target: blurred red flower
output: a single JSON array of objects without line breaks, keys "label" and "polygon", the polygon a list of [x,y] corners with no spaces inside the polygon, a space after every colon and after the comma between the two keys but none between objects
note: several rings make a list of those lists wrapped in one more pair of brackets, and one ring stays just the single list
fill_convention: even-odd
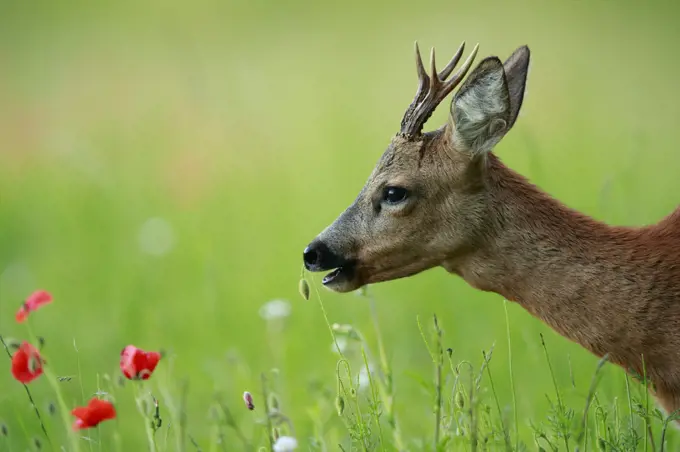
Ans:
[{"label": "blurred red flower", "polygon": [[28,342],[24,341],[12,357],[11,370],[13,377],[20,382],[25,384],[29,383],[38,377],[43,373],[43,361],[38,350]]},{"label": "blurred red flower", "polygon": [[36,310],[42,306],[49,303],[53,301],[52,295],[48,292],[44,290],[37,290],[32,293],[24,302],[16,314],[16,321],[20,323],[25,321],[29,314],[31,312]]},{"label": "blurred red flower", "polygon": [[147,352],[132,345],[128,345],[121,351],[120,368],[124,375],[129,379],[136,379],[147,380],[152,374],[161,358],[160,352]]},{"label": "blurred red flower", "polygon": [[114,419],[116,416],[116,410],[112,403],[95,397],[91,399],[86,407],[77,407],[72,410],[71,414],[77,418],[73,425],[73,429],[76,430],[91,428],[106,420]]}]

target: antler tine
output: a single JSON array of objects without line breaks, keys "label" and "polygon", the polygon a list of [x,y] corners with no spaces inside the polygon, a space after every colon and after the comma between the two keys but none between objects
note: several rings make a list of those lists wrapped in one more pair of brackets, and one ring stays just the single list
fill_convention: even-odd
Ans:
[{"label": "antler tine", "polygon": [[419,78],[419,86],[415,97],[405,113],[401,123],[400,134],[409,139],[415,138],[421,134],[423,126],[439,103],[458,85],[468,72],[476,56],[479,45],[475,47],[463,65],[453,76],[451,80],[446,80],[460,59],[464,50],[465,43],[463,42],[452,59],[440,73],[437,72],[434,47],[431,51],[431,75],[427,74],[423,64],[417,41],[415,45],[416,66]]},{"label": "antler tine", "polygon": [[429,83],[429,78],[424,67],[418,45],[417,40],[415,43],[415,51],[416,63],[417,71],[419,79],[419,87],[416,95],[414,101],[415,103],[419,102],[421,97],[425,94],[425,90]]},{"label": "antler tine", "polygon": [[439,89],[441,85],[441,81],[437,72],[436,66],[435,55],[435,49],[436,48],[432,47],[430,56],[431,64],[431,71],[429,93],[427,94],[435,94]]},{"label": "antler tine", "polygon": [[476,44],[472,51],[466,60],[461,67],[452,77],[452,78],[445,83],[445,88],[442,90],[445,92],[444,97],[454,89],[460,82],[465,76],[471,67],[474,60],[478,52],[479,44]]},{"label": "antler tine", "polygon": [[405,113],[401,123],[401,133],[405,135],[409,136],[414,134],[413,128],[414,124],[413,121],[417,114],[417,111],[420,105],[427,96],[430,79],[423,64],[417,40],[415,43],[415,52],[416,65],[419,81],[419,85],[414,98],[412,102]]},{"label": "antler tine", "polygon": [[447,65],[439,74],[439,78],[443,81],[446,80],[453,70],[458,63],[464,51],[465,45],[465,41],[463,41],[449,63]]}]

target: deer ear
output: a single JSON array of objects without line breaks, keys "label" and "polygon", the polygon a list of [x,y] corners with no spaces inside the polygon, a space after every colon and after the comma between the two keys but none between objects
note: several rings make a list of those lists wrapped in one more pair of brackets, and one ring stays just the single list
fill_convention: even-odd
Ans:
[{"label": "deer ear", "polygon": [[512,110],[510,96],[504,66],[497,57],[488,57],[481,61],[474,71],[470,74],[453,99],[451,107],[451,118],[453,122],[453,142],[456,149],[477,154],[487,154],[505,134],[509,130],[512,119]]},{"label": "deer ear", "polygon": [[530,56],[529,48],[525,45],[516,49],[510,57],[505,61],[504,66],[510,99],[511,111],[511,118],[508,128],[512,127],[516,120],[520,110],[523,100],[528,72]]}]

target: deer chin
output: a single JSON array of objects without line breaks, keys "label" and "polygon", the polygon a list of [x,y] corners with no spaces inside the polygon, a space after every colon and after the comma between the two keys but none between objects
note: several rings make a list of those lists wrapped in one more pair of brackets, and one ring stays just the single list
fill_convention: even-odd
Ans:
[{"label": "deer chin", "polygon": [[405,265],[397,266],[391,266],[379,268],[366,268],[360,269],[362,285],[365,284],[373,284],[392,281],[413,276],[434,267],[433,261],[429,260],[417,260]]},{"label": "deer chin", "polygon": [[322,284],[329,289],[335,292],[344,293],[358,289],[361,285],[358,276],[356,261],[350,261],[327,274],[322,280]]}]

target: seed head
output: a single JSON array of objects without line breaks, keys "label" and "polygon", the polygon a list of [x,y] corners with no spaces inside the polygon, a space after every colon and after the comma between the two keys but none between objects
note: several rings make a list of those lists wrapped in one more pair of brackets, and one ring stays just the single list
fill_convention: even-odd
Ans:
[{"label": "seed head", "polygon": [[243,399],[245,404],[248,409],[252,411],[255,407],[254,405],[253,398],[250,392],[246,391],[243,395]]},{"label": "seed head", "polygon": [[39,438],[35,437],[34,439],[33,437],[33,442],[36,449],[37,450],[41,450],[42,444]]},{"label": "seed head", "polygon": [[57,410],[56,406],[53,402],[49,402],[48,407],[48,413],[51,415],[55,415]]},{"label": "seed head", "polygon": [[310,294],[310,288],[308,283],[306,279],[302,278],[299,282],[299,286],[298,288],[301,295],[305,300],[309,300]]},{"label": "seed head", "polygon": [[9,433],[9,431],[7,425],[3,423],[4,424],[0,424],[0,434],[2,434],[2,436],[7,437]]}]

